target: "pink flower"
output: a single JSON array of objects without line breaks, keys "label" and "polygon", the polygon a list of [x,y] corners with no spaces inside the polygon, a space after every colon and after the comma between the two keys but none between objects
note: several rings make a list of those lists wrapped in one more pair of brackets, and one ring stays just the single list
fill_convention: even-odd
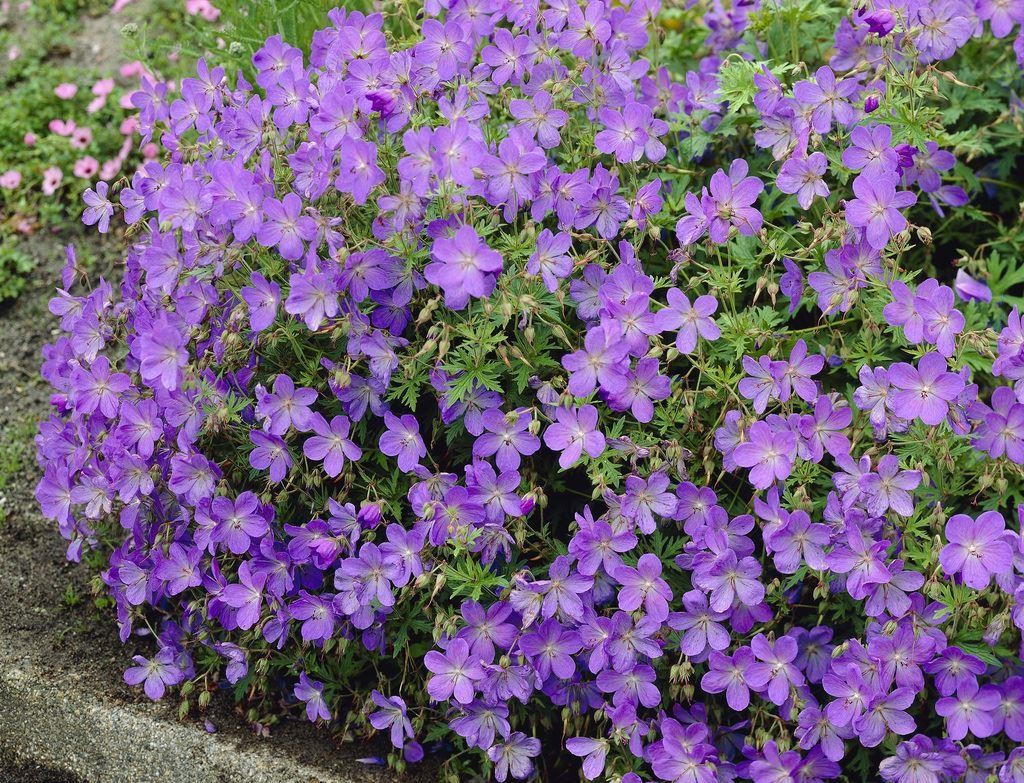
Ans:
[{"label": "pink flower", "polygon": [[23,136],[23,141],[26,146],[31,147],[35,145],[37,141],[37,137],[33,132],[28,132]]},{"label": "pink flower", "polygon": [[119,70],[119,75],[124,78],[130,78],[139,76],[143,73],[145,69],[143,65],[138,59],[129,63],[126,63],[121,66]]},{"label": "pink flower", "polygon": [[20,172],[12,169],[7,171],[0,176],[0,188],[8,190],[12,190],[16,188],[21,184],[22,176]]},{"label": "pink flower", "polygon": [[53,166],[44,170],[43,175],[42,191],[44,195],[49,196],[53,195],[63,180],[63,173],[60,168]]},{"label": "pink flower", "polygon": [[207,21],[214,21],[220,16],[220,11],[207,0],[186,0],[186,11],[193,16],[198,15]]},{"label": "pink flower", "polygon": [[100,172],[100,179],[107,181],[111,180],[117,175],[121,168],[121,161],[115,158],[115,159],[108,160],[103,163]]},{"label": "pink flower", "polygon": [[97,96],[90,101],[86,110],[89,115],[94,114],[100,110],[105,106],[107,100],[106,96]]},{"label": "pink flower", "polygon": [[73,172],[76,177],[86,179],[90,179],[96,174],[99,169],[99,162],[91,156],[85,156],[74,163]]},{"label": "pink flower", "polygon": [[55,95],[62,100],[70,100],[77,94],[78,88],[75,84],[65,82],[58,85],[54,90]]},{"label": "pink flower", "polygon": [[92,131],[87,127],[79,127],[74,129],[71,135],[70,146],[74,149],[83,150],[92,142]]},{"label": "pink flower", "polygon": [[11,47],[7,53],[7,59],[12,62],[18,59],[21,54],[21,50],[17,47]]},{"label": "pink flower", "polygon": [[115,84],[113,78],[108,77],[98,80],[91,88],[91,92],[97,96],[109,96],[113,91]]},{"label": "pink flower", "polygon": [[69,120],[54,119],[49,122],[48,129],[55,134],[66,137],[71,136],[76,129],[76,125],[73,121]]}]

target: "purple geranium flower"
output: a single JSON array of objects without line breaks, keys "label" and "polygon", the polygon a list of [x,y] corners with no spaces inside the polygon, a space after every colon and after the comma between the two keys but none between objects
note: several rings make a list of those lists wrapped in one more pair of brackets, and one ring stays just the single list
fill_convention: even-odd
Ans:
[{"label": "purple geranium flower", "polygon": [[333,479],[341,473],[346,458],[353,461],[359,460],[362,454],[361,450],[349,437],[351,423],[345,415],[334,416],[329,423],[318,413],[314,413],[309,421],[314,435],[304,441],[303,452],[308,459],[322,461],[326,474]]},{"label": "purple geranium flower", "polygon": [[381,434],[379,441],[379,446],[382,452],[388,456],[397,457],[398,466],[401,471],[407,473],[415,469],[427,454],[427,450],[419,431],[419,425],[415,417],[411,414],[405,414],[399,417],[389,412],[384,412],[386,431]]},{"label": "purple geranium flower", "polygon": [[309,721],[316,722],[319,718],[327,721],[331,720],[331,714],[327,706],[323,693],[324,687],[322,683],[310,679],[305,672],[300,672],[299,679],[294,689],[295,697],[306,704],[306,714]]},{"label": "purple geranium flower", "polygon": [[862,229],[869,245],[873,248],[880,250],[884,248],[892,236],[904,230],[907,226],[907,221],[900,211],[916,203],[916,195],[909,191],[897,191],[894,179],[889,177],[872,178],[860,173],[854,180],[853,189],[856,198],[846,203],[846,219],[850,226]]},{"label": "purple geranium flower", "polygon": [[597,429],[598,419],[598,411],[593,405],[585,405],[578,409],[570,407],[560,407],[555,410],[555,420],[544,432],[543,439],[546,446],[555,451],[560,451],[559,466],[566,470],[575,463],[585,451],[590,457],[595,458],[601,455],[605,448],[605,436]]},{"label": "purple geranium flower", "polygon": [[460,704],[468,704],[474,699],[475,683],[483,678],[483,671],[480,665],[472,655],[468,644],[463,638],[452,639],[443,653],[433,650],[427,652],[424,658],[424,666],[434,675],[428,680],[427,691],[433,699],[441,701],[453,698]]},{"label": "purple geranium flower", "polygon": [[948,371],[946,359],[937,352],[930,352],[921,358],[916,368],[906,363],[893,363],[888,372],[890,382],[897,390],[891,396],[893,412],[902,418],[909,419],[919,418],[926,424],[934,426],[942,422],[949,412],[949,407],[965,389],[965,382],[960,375]]},{"label": "purple geranium flower", "polygon": [[984,589],[989,585],[992,576],[1007,573],[1013,568],[1013,553],[1004,536],[1005,522],[1001,514],[995,510],[981,513],[975,520],[965,514],[957,514],[950,518],[946,524],[945,532],[948,543],[940,553],[939,560],[944,572],[948,575],[960,574],[965,584],[975,589]]},{"label": "purple geranium flower", "polygon": [[457,310],[465,308],[470,297],[485,297],[490,295],[494,288],[496,279],[502,268],[502,259],[499,253],[490,249],[471,226],[463,225],[450,237],[442,236],[435,239],[431,252],[432,261],[424,268],[424,277],[430,282],[442,288],[447,306]]},{"label": "purple geranium flower", "polygon": [[178,664],[173,649],[164,647],[153,658],[149,659],[136,655],[132,660],[136,665],[127,669],[124,673],[124,681],[129,685],[137,685],[144,682],[144,691],[150,699],[156,701],[163,697],[167,687],[176,685],[183,681],[184,673]]},{"label": "purple geranium flower", "polygon": [[784,481],[790,474],[796,454],[797,438],[790,430],[773,431],[767,423],[758,421],[751,425],[747,431],[747,440],[736,447],[734,455],[737,466],[751,468],[750,481],[757,489],[766,489],[776,481]]}]

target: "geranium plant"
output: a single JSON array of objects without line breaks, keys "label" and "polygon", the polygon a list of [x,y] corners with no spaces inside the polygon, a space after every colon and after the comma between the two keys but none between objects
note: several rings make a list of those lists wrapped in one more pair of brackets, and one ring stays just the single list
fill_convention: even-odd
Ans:
[{"label": "geranium plant", "polygon": [[1019,318],[1020,166],[1021,2],[678,3],[382,2],[375,14],[334,10],[306,53],[274,35],[254,54],[250,79],[205,58],[177,92],[147,79],[134,99],[143,135],[164,151],[131,179],[87,194],[87,224],[129,223],[123,282],[82,291],[73,262],[52,305],[66,331],[45,353],[55,412],[39,431],[40,503],[79,557],[96,566],[125,638],[145,629],[154,641],[124,675],[156,699],[177,688],[185,711],[227,682],[261,723],[276,717],[283,696],[308,718],[389,736],[397,768],[436,745],[453,781],[483,771],[501,781],[532,776],[686,783],[845,780],[1024,780],[1024,551],[1016,505],[1024,499],[1024,329]]}]

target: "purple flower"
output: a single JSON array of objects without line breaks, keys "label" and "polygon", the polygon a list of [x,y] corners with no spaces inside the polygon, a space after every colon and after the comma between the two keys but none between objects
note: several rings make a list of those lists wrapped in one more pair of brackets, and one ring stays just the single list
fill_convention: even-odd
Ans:
[{"label": "purple flower", "polygon": [[264,390],[256,407],[256,414],[264,421],[264,429],[272,435],[282,436],[292,427],[301,432],[309,431],[312,425],[313,413],[309,408],[317,398],[317,393],[314,389],[306,387],[296,388],[291,378],[283,373],[276,376],[273,387],[273,393],[268,393]]},{"label": "purple flower", "polygon": [[435,239],[431,251],[432,262],[425,267],[424,276],[430,282],[441,287],[444,293],[446,306],[456,310],[466,308],[470,297],[485,297],[490,295],[494,288],[497,274],[502,271],[502,259],[499,253],[490,249],[471,226],[463,225],[450,237],[442,236]]},{"label": "purple flower", "polygon": [[236,610],[235,621],[240,629],[246,630],[254,626],[259,620],[264,599],[263,592],[268,577],[265,572],[254,572],[250,561],[246,560],[239,566],[238,575],[239,582],[226,585],[220,594],[220,599],[226,604]]},{"label": "purple flower", "polygon": [[799,421],[799,434],[803,439],[812,461],[820,462],[826,452],[835,457],[849,455],[851,444],[845,433],[853,419],[853,411],[847,406],[834,407],[833,402],[828,395],[821,395],[814,402],[813,414],[801,417]]},{"label": "purple flower", "polygon": [[224,544],[231,553],[241,555],[249,551],[253,538],[257,540],[269,532],[269,526],[258,498],[251,492],[243,492],[233,501],[226,497],[215,497],[211,505],[212,516],[217,522],[211,534],[211,541],[218,544]]},{"label": "purple flower", "polygon": [[506,740],[491,747],[487,752],[490,759],[495,765],[494,776],[498,783],[503,783],[509,775],[519,780],[525,780],[533,771],[532,759],[541,753],[541,742],[518,731],[512,733]]},{"label": "purple flower", "polygon": [[459,631],[459,636],[470,641],[472,654],[484,661],[493,661],[497,649],[507,649],[515,639],[517,630],[515,624],[505,621],[510,618],[512,611],[511,605],[503,601],[496,602],[485,610],[477,601],[468,600],[463,602],[460,612],[467,625]]},{"label": "purple flower", "polygon": [[569,544],[569,554],[577,559],[577,566],[580,573],[591,576],[597,573],[598,568],[603,566],[604,570],[608,573],[622,561],[618,554],[630,551],[637,545],[636,535],[629,529],[615,530],[605,521],[588,521],[577,515],[581,528],[572,538]]},{"label": "purple flower", "polygon": [[979,738],[984,738],[992,735],[995,729],[993,714],[1000,704],[1000,695],[998,689],[990,685],[980,686],[974,681],[968,681],[958,687],[955,695],[939,698],[935,704],[935,712],[946,719],[946,730],[949,737],[954,740],[962,740],[970,733]]},{"label": "purple flower", "polygon": [[250,277],[252,285],[241,288],[241,295],[248,307],[250,316],[250,328],[256,332],[264,330],[272,324],[276,317],[277,309],[280,303],[280,288],[277,283],[269,281],[261,274],[257,272],[252,272]]},{"label": "purple flower", "polygon": [[707,597],[701,590],[690,590],[682,596],[684,611],[670,614],[667,621],[671,628],[681,632],[679,647],[683,654],[696,659],[702,656],[709,649],[719,651],[727,649],[730,642],[730,636],[723,623],[729,616],[729,612],[711,610]]},{"label": "purple flower", "polygon": [[936,688],[941,696],[951,696],[961,687],[977,681],[977,677],[984,674],[986,667],[983,661],[976,657],[965,653],[957,647],[951,646],[946,648],[943,652],[924,665],[923,670],[933,677]]},{"label": "purple flower", "polygon": [[920,358],[917,369],[906,363],[895,363],[889,369],[889,381],[897,389],[892,396],[892,407],[897,416],[907,419],[919,418],[926,424],[934,426],[942,422],[948,414],[950,404],[964,391],[965,383],[960,375],[947,371],[947,360],[936,352],[931,352]]},{"label": "purple flower", "polygon": [[559,287],[559,281],[565,278],[572,272],[573,262],[568,253],[571,247],[572,241],[571,236],[565,232],[554,234],[548,229],[543,229],[538,235],[536,241],[536,250],[527,261],[526,270],[530,275],[540,275],[547,290],[552,293],[556,292]]},{"label": "purple flower", "polygon": [[621,331],[616,325],[605,324],[587,330],[582,350],[562,356],[562,364],[570,373],[568,388],[571,393],[578,397],[585,397],[594,391],[599,385],[601,389],[610,394],[615,394],[623,391],[626,385],[626,374],[628,370],[628,345],[623,339]]},{"label": "purple flower", "polygon": [[753,668],[760,676],[767,675],[767,696],[775,705],[782,705],[789,697],[791,688],[802,686],[805,681],[803,675],[793,663],[798,654],[798,646],[796,640],[789,636],[781,636],[773,644],[762,632],[754,636],[751,642],[751,650],[760,663],[754,664]]},{"label": "purple flower", "polygon": [[798,725],[795,734],[799,741],[800,749],[811,750],[816,746],[820,746],[821,751],[830,761],[840,761],[845,754],[845,746],[843,740],[854,735],[852,730],[847,727],[841,727],[834,725],[823,710],[815,706],[806,706],[800,713],[798,717]]},{"label": "purple flower", "polygon": [[183,375],[182,371],[189,359],[187,347],[188,339],[166,313],[161,312],[153,323],[151,329],[140,333],[137,343],[140,360],[140,372],[143,380],[152,383],[159,382],[164,389],[171,391],[180,387]]},{"label": "purple flower", "polygon": [[850,226],[862,229],[869,245],[878,250],[884,249],[890,238],[907,227],[907,221],[900,211],[916,203],[916,195],[909,191],[897,192],[895,180],[888,177],[872,178],[860,173],[853,181],[853,190],[856,198],[846,203],[846,220]]},{"label": "purple flower", "polygon": [[415,469],[427,454],[427,450],[419,431],[419,425],[415,417],[411,414],[404,414],[400,418],[389,412],[384,412],[386,431],[381,434],[379,441],[379,446],[382,452],[388,456],[397,457],[398,466],[401,471],[407,473]]},{"label": "purple flower", "polygon": [[854,111],[849,102],[860,90],[859,80],[855,78],[848,78],[837,81],[833,70],[826,65],[817,69],[814,82],[802,80],[795,84],[793,90],[794,97],[801,105],[811,109],[810,122],[813,129],[821,134],[827,134],[831,129],[834,122],[842,126],[849,125],[854,118]]},{"label": "purple flower", "polygon": [[312,241],[316,236],[316,224],[312,217],[302,215],[302,199],[294,193],[287,193],[281,201],[270,197],[263,202],[263,209],[265,213],[265,219],[256,234],[257,241],[264,247],[276,247],[283,258],[292,261],[300,259],[305,251],[304,242]]},{"label": "purple flower", "polygon": [[709,693],[720,693],[724,691],[726,695],[726,701],[730,708],[737,711],[746,710],[750,703],[750,689],[760,693],[768,684],[771,674],[771,668],[758,663],[750,646],[741,646],[730,657],[716,650],[711,653],[708,660],[709,670],[701,679],[701,688]]},{"label": "purple flower", "polygon": [[671,288],[667,293],[668,304],[666,308],[658,312],[658,321],[661,331],[678,330],[675,342],[677,350],[683,354],[690,354],[696,349],[698,336],[710,341],[717,340],[722,334],[711,316],[716,312],[718,303],[716,299],[708,294],[697,297],[692,306],[687,296],[677,288]]},{"label": "purple flower", "polygon": [[881,743],[888,731],[901,735],[911,734],[916,728],[916,722],[905,710],[912,705],[916,695],[914,689],[907,687],[900,687],[887,694],[878,693],[869,701],[865,711],[851,724],[859,741],[865,747],[875,747]]},{"label": "purple flower", "polygon": [[924,339],[936,345],[940,354],[947,358],[953,355],[955,348],[955,336],[964,330],[965,317],[956,309],[953,290],[946,286],[939,286],[934,294],[926,297],[920,296],[915,297],[914,307],[921,320]]},{"label": "purple flower", "polygon": [[649,137],[647,131],[650,121],[650,109],[642,104],[630,102],[621,110],[607,105],[598,111],[598,117],[604,128],[595,135],[595,145],[599,151],[609,154],[613,154],[618,162],[623,163],[639,161],[644,154],[644,149]]},{"label": "purple flower", "polygon": [[890,454],[882,457],[875,471],[864,476],[860,482],[860,489],[869,497],[866,508],[872,516],[882,516],[890,509],[907,518],[913,514],[914,508],[911,492],[920,484],[922,474],[918,471],[901,470],[896,456]]},{"label": "purple flower", "polygon": [[753,401],[754,411],[759,414],[765,411],[770,400],[775,399],[781,399],[783,392],[781,376],[787,365],[783,362],[774,361],[768,355],[762,355],[757,361],[748,356],[743,356],[742,365],[748,376],[741,379],[738,385],[738,390],[744,397]]},{"label": "purple flower", "polygon": [[134,686],[144,682],[144,690],[148,698],[154,701],[161,699],[165,693],[167,687],[176,685],[183,681],[184,673],[178,664],[173,649],[164,647],[153,658],[147,659],[138,655],[134,656],[132,660],[136,665],[127,669],[123,676],[125,683]]},{"label": "purple flower", "polygon": [[810,379],[824,367],[824,357],[819,354],[808,355],[807,346],[803,339],[798,339],[791,351],[788,361],[775,363],[772,367],[773,375],[778,378],[780,386],[780,399],[785,402],[790,396],[791,392],[795,392],[805,402],[814,403],[818,398],[818,391],[814,381]]},{"label": "purple flower", "polygon": [[965,302],[974,301],[982,301],[987,302],[992,301],[992,293],[991,289],[985,282],[977,280],[969,275],[962,269],[958,269],[955,279],[954,288],[957,295]]},{"label": "purple flower", "polygon": [[594,780],[600,777],[604,770],[605,764],[605,759],[609,749],[609,744],[607,740],[581,737],[573,737],[566,740],[566,749],[575,756],[583,758],[582,769],[584,777],[588,780]]},{"label": "purple flower", "polygon": [[984,415],[976,425],[972,443],[976,449],[987,453],[992,458],[1004,457],[1017,464],[1024,464],[1024,405],[1019,402],[1012,388],[1003,386],[993,391],[991,399],[991,408],[979,403],[978,408]]},{"label": "purple flower", "polygon": [[377,146],[372,142],[346,137],[341,140],[341,155],[342,165],[333,185],[341,192],[350,194],[357,205],[365,204],[371,191],[385,180],[385,173],[377,166]]},{"label": "purple flower", "polygon": [[592,577],[577,572],[573,572],[570,559],[564,555],[555,558],[549,569],[549,579],[534,582],[531,589],[544,595],[541,611],[543,616],[550,617],[556,614],[578,621],[582,621],[584,614],[584,605],[580,597],[592,588],[594,581]]},{"label": "purple flower", "polygon": [[626,387],[621,391],[609,396],[608,404],[615,410],[624,410],[629,409],[637,421],[644,423],[651,421],[654,414],[653,401],[666,399],[671,393],[671,382],[667,376],[659,374],[660,364],[658,358],[648,357],[637,361],[634,369],[628,371],[626,375]]},{"label": "purple flower", "polygon": [[789,574],[796,573],[805,561],[810,568],[821,571],[827,567],[823,548],[830,543],[831,535],[826,525],[816,523],[812,523],[808,514],[800,509],[790,513],[783,527],[774,531],[766,539],[766,545],[773,554],[774,562],[780,573]]},{"label": "purple flower", "polygon": [[975,520],[965,514],[957,514],[950,518],[946,524],[945,532],[948,543],[940,552],[939,559],[943,571],[948,575],[960,574],[967,586],[980,590],[988,587],[992,576],[1008,573],[1013,567],[1013,553],[1004,536],[1005,522],[1001,514],[995,510],[981,513]]},{"label": "purple flower", "polygon": [[719,244],[726,242],[731,226],[735,226],[740,234],[752,236],[759,231],[763,223],[763,216],[753,205],[765,187],[759,178],[747,175],[748,167],[744,160],[737,158],[730,167],[728,176],[721,168],[712,177],[709,184],[709,204],[707,210],[709,235],[712,242]]},{"label": "purple flower", "polygon": [[533,94],[532,100],[514,99],[509,102],[509,113],[516,118],[535,135],[539,144],[546,149],[558,147],[561,142],[559,129],[565,125],[568,120],[568,114],[561,110],[554,108],[554,103],[550,94],[542,90]]},{"label": "purple flower", "polygon": [[348,437],[351,424],[346,416],[341,415],[332,417],[329,425],[320,413],[314,413],[310,419],[311,429],[315,434],[304,441],[303,452],[308,459],[322,461],[327,475],[332,478],[336,477],[341,473],[346,458],[353,461],[359,460],[362,454],[361,449]]},{"label": "purple flower", "polygon": [[126,373],[111,373],[110,361],[104,356],[98,356],[89,369],[78,367],[72,372],[72,398],[79,413],[84,415],[93,413],[97,411],[108,419],[116,417],[121,396],[131,385],[131,379]]},{"label": "purple flower", "polygon": [[757,489],[766,489],[776,481],[784,481],[790,474],[796,454],[797,439],[789,430],[774,431],[767,423],[758,421],[748,428],[746,441],[738,445],[733,453],[737,466],[751,468],[750,481]]},{"label": "purple flower", "polygon": [[415,735],[407,714],[406,702],[400,696],[385,696],[375,689],[371,693],[371,700],[379,709],[369,715],[369,720],[372,726],[379,731],[390,730],[390,737],[392,744],[395,748],[403,748],[406,737],[411,738]]},{"label": "purple flower", "polygon": [[562,469],[570,468],[582,455],[584,451],[592,458],[600,456],[605,448],[605,436],[597,429],[598,419],[598,411],[593,405],[585,405],[578,409],[570,407],[560,407],[555,410],[555,420],[545,431],[543,437],[544,443],[549,449],[562,452],[559,457],[559,464]]},{"label": "purple flower", "polygon": [[268,470],[270,479],[274,484],[282,481],[292,464],[292,459],[286,443],[278,436],[266,433],[260,430],[254,430],[249,433],[249,437],[255,448],[249,454],[249,465],[258,470]]},{"label": "purple flower", "polygon": [[891,178],[896,172],[899,161],[898,153],[891,147],[892,137],[891,128],[885,124],[874,126],[857,126],[850,132],[850,146],[843,152],[842,159],[843,165],[854,171],[861,172],[872,179]]},{"label": "purple flower", "polygon": [[316,722],[319,718],[327,721],[331,720],[331,714],[327,706],[323,693],[324,687],[322,683],[314,680],[310,680],[305,672],[300,672],[298,682],[295,686],[294,691],[295,697],[306,704],[306,714],[309,721]]},{"label": "purple flower", "polygon": [[336,317],[339,311],[338,290],[334,273],[309,270],[292,274],[290,278],[290,290],[283,309],[290,314],[301,317],[311,331],[317,331],[325,319]]},{"label": "purple flower", "polygon": [[508,707],[503,704],[490,705],[480,700],[476,700],[462,708],[462,714],[450,721],[449,726],[457,733],[464,738],[469,746],[487,749],[493,745],[497,736],[508,737],[511,728],[508,719]]},{"label": "purple flower", "polygon": [[864,597],[872,585],[885,584],[892,580],[892,575],[881,558],[888,547],[888,541],[876,542],[865,536],[859,529],[851,525],[847,529],[845,546],[839,542],[828,554],[826,560],[828,568],[840,574],[847,574],[846,588],[852,597],[860,599]]},{"label": "purple flower", "polygon": [[782,262],[786,271],[779,278],[779,291],[790,299],[789,312],[791,316],[798,309],[804,288],[804,281],[802,269],[791,258],[783,257]]},{"label": "purple flower", "polygon": [[563,679],[569,678],[574,674],[576,667],[573,656],[582,649],[582,642],[579,633],[562,626],[556,619],[548,618],[533,631],[522,636],[519,641],[519,646],[523,653],[531,659],[531,663],[541,678],[546,678],[551,674]]},{"label": "purple flower", "polygon": [[709,591],[709,607],[716,612],[723,612],[731,608],[736,601],[747,606],[756,606],[764,599],[765,589],[759,579],[762,569],[757,560],[752,557],[738,557],[736,553],[730,549],[716,559],[707,574],[694,575],[694,584],[704,590]]},{"label": "purple flower", "polygon": [[301,590],[297,599],[287,606],[292,619],[301,621],[301,637],[304,642],[325,642],[333,636],[335,631],[335,615],[334,606],[330,596],[324,596],[312,594],[305,590]]},{"label": "purple flower", "polygon": [[655,530],[656,524],[654,513],[663,518],[669,517],[674,513],[677,503],[676,497],[669,489],[669,478],[663,470],[653,474],[646,480],[638,476],[629,476],[626,480],[626,491],[621,500],[621,512],[624,517],[634,522],[643,534],[652,534]]},{"label": "purple flower", "polygon": [[480,665],[471,654],[470,647],[464,639],[456,638],[451,640],[443,653],[433,650],[427,652],[424,658],[424,666],[434,675],[428,680],[427,690],[432,699],[442,701],[454,698],[459,704],[469,704],[474,699],[475,683],[483,678],[483,671]]},{"label": "purple flower", "polygon": [[109,186],[107,182],[101,180],[96,185],[96,190],[87,189],[82,197],[87,206],[82,215],[82,222],[87,226],[96,225],[99,233],[107,233],[109,229],[109,222],[114,212],[114,204],[107,198]]},{"label": "purple flower", "polygon": [[777,187],[784,193],[796,195],[799,206],[803,209],[808,209],[816,196],[827,198],[830,192],[823,178],[828,166],[827,158],[820,152],[815,152],[806,158],[791,157],[782,165],[776,180]]},{"label": "purple flower", "polygon": [[636,568],[623,565],[618,565],[611,574],[620,584],[617,600],[619,608],[629,612],[636,611],[642,606],[647,615],[656,620],[663,621],[668,617],[672,592],[667,583],[661,578],[662,566],[660,559],[654,554],[646,553],[639,558]]}]

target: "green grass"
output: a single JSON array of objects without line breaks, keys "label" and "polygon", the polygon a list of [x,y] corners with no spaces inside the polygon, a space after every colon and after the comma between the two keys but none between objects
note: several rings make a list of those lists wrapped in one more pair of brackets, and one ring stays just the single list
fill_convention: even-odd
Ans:
[{"label": "green grass", "polygon": [[34,444],[33,439],[36,429],[36,423],[33,418],[29,417],[17,422],[0,433],[0,490],[7,488],[13,481],[20,477],[31,463]]}]

